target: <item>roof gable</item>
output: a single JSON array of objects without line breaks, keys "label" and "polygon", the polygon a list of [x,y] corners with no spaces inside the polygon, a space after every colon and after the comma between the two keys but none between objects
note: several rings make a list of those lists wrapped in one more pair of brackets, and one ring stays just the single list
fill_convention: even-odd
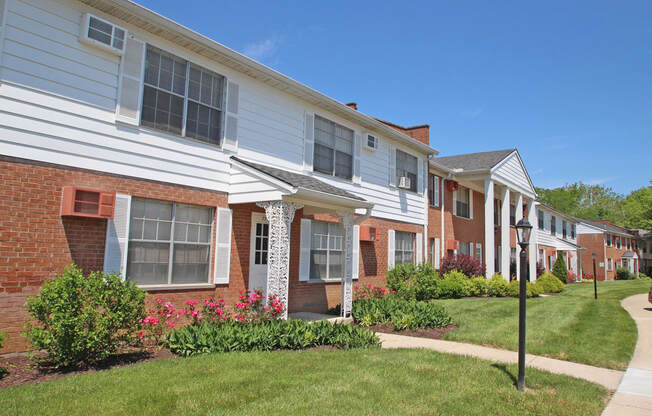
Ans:
[{"label": "roof gable", "polygon": [[434,162],[450,169],[460,169],[464,171],[489,171],[510,155],[516,151],[516,149],[507,149],[495,151],[470,153],[443,157],[433,158]]}]

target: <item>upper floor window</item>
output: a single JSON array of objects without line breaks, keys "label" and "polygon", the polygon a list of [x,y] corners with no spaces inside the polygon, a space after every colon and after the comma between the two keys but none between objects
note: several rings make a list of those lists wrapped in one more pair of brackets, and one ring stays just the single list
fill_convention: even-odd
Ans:
[{"label": "upper floor window", "polygon": [[470,189],[465,187],[459,186],[457,191],[456,204],[456,215],[462,217],[466,218],[470,218]]},{"label": "upper floor window", "polygon": [[214,210],[209,207],[181,204],[164,201],[136,198],[132,198],[127,261],[127,277],[141,285],[195,284],[209,282],[209,272],[212,236],[212,229]]},{"label": "upper floor window", "polygon": [[150,127],[217,145],[221,142],[223,110],[223,95],[224,77],[210,72],[193,64],[148,45],[146,55],[144,85],[141,120],[142,125]]},{"label": "upper floor window", "polygon": [[556,218],[555,216],[551,216],[551,233],[552,235],[556,235]]},{"label": "upper floor window", "polygon": [[562,220],[562,235],[565,240],[567,237],[567,227],[568,223],[564,220],[563,222]]},{"label": "upper floor window", "polygon": [[542,230],[544,229],[544,212],[541,210],[537,210],[538,226],[539,229]]},{"label": "upper floor window", "polygon": [[630,250],[631,250],[631,239],[628,238],[626,241],[627,241],[627,249]]},{"label": "upper floor window", "polygon": [[414,254],[415,234],[413,233],[395,231],[395,265],[406,263],[414,263]]},{"label": "upper floor window", "polygon": [[315,279],[338,279],[343,277],[344,265],[343,230],[341,224],[317,221],[312,221],[311,231],[312,235],[311,249],[310,278]]},{"label": "upper floor window", "polygon": [[439,207],[440,203],[439,201],[440,195],[440,177],[437,176],[430,173],[429,178],[429,204],[434,207]]},{"label": "upper floor window", "polygon": [[607,246],[610,247],[612,246],[612,238],[610,234],[605,234],[605,241]]},{"label": "upper floor window", "polygon": [[348,128],[316,115],[315,122],[314,170],[329,175],[346,179],[351,179],[353,171],[353,155],[354,131]]},{"label": "upper floor window", "polygon": [[397,149],[396,152],[396,183],[399,184],[402,177],[405,177],[409,179],[409,191],[416,192],[417,188],[418,160],[416,157]]},{"label": "upper floor window", "polygon": [[576,238],[576,226],[575,224],[571,224],[571,238],[574,239]]},{"label": "upper floor window", "polygon": [[516,205],[510,204],[510,224],[511,226],[515,226]]},{"label": "upper floor window", "polygon": [[616,237],[616,246],[619,250],[621,247],[621,237]]}]

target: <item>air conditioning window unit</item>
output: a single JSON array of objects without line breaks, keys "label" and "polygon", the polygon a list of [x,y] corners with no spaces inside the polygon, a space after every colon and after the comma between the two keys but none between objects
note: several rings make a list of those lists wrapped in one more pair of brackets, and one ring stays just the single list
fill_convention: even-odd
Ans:
[{"label": "air conditioning window unit", "polygon": [[95,218],[113,218],[114,214],[115,198],[115,193],[102,191],[101,190],[71,186],[64,186],[63,191],[60,216],[75,216]]},{"label": "air conditioning window unit", "polygon": [[376,241],[376,229],[375,227],[367,226],[360,226],[360,241],[367,241],[371,242]]},{"label": "air conditioning window unit", "polygon": [[398,187],[402,189],[410,189],[411,187],[411,181],[409,177],[400,177],[399,180]]},{"label": "air conditioning window unit", "polygon": [[366,139],[364,143],[365,147],[365,149],[372,151],[374,151],[378,149],[378,138],[375,136],[370,134],[366,134]]},{"label": "air conditioning window unit", "polygon": [[124,29],[106,20],[97,17],[87,12],[83,17],[81,26],[80,41],[102,49],[121,56],[124,52],[127,31]]}]

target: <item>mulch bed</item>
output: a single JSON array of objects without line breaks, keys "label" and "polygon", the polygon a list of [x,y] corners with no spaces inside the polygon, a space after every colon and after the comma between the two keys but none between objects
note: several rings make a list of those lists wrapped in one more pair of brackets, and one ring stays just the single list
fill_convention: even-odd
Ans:
[{"label": "mulch bed", "polygon": [[407,329],[395,331],[390,324],[380,324],[378,325],[370,326],[369,329],[376,332],[386,333],[400,335],[436,339],[442,339],[445,334],[458,329],[458,325],[452,325],[442,328],[425,328],[414,330]]},{"label": "mulch bed", "polygon": [[63,369],[59,370],[46,364],[40,364],[36,359],[32,359],[25,354],[18,354],[0,357],[0,366],[5,368],[10,372],[0,379],[0,389],[15,386],[32,383],[52,380],[67,376],[85,374],[109,369],[122,367],[137,363],[166,359],[174,357],[172,353],[165,349],[160,349],[152,347],[142,349],[135,349],[122,351],[93,366],[88,366],[82,365],[69,369]]}]

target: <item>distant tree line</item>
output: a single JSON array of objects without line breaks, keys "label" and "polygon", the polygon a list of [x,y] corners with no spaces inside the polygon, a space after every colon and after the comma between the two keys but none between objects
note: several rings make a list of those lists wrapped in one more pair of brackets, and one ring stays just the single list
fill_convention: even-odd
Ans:
[{"label": "distant tree line", "polygon": [[616,193],[612,188],[601,185],[588,185],[581,182],[578,182],[554,189],[536,188],[539,201],[551,207],[574,217],[591,220],[608,220],[614,224],[633,229],[643,229],[652,230],[652,186],[643,187],[633,191],[626,196]]}]

